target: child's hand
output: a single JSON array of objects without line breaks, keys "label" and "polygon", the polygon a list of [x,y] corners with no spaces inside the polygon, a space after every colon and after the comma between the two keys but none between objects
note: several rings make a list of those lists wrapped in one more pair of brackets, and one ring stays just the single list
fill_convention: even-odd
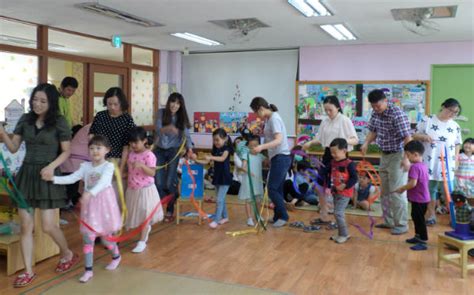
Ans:
[{"label": "child's hand", "polygon": [[252,149],[252,152],[256,154],[261,152],[263,149],[262,150],[262,145],[259,145],[255,147]]},{"label": "child's hand", "polygon": [[49,166],[44,167],[40,172],[40,174],[43,180],[49,181],[53,179],[54,175],[54,168],[53,168],[48,165]]},{"label": "child's hand", "polygon": [[89,192],[84,192],[81,197],[80,200],[81,206],[86,206],[92,196]]},{"label": "child's hand", "polygon": [[197,159],[197,155],[195,153],[191,153],[188,157],[192,160],[195,161]]},{"label": "child's hand", "polygon": [[403,187],[402,187],[398,188],[393,192],[400,194],[401,194],[406,191],[405,190]]}]

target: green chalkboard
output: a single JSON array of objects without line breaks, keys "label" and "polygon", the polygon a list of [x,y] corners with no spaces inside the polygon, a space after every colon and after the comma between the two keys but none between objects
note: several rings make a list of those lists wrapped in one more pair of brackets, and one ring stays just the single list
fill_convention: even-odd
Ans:
[{"label": "green chalkboard", "polygon": [[443,101],[449,98],[456,98],[461,104],[463,111],[460,117],[457,121],[463,130],[463,139],[469,137],[474,137],[474,64],[458,64],[454,65],[432,65],[431,78],[431,113],[437,113],[440,108]]}]

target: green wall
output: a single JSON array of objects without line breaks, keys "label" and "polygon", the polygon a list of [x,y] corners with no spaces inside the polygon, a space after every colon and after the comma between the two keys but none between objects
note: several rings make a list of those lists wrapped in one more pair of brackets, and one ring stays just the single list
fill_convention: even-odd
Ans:
[{"label": "green wall", "polygon": [[460,64],[456,65],[432,65],[431,78],[431,113],[437,113],[444,100],[451,97],[460,101],[462,108],[462,116],[466,117],[469,120],[467,122],[461,121],[457,121],[460,125],[462,129],[469,129],[471,132],[462,134],[463,140],[468,137],[474,137],[474,64]]}]

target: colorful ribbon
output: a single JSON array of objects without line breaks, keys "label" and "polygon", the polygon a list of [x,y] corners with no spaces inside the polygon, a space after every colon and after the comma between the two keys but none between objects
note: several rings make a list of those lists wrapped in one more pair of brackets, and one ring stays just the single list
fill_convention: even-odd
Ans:
[{"label": "colorful ribbon", "polygon": [[7,177],[7,179],[12,186],[13,190],[11,190],[8,186],[8,184],[0,181],[5,190],[13,201],[17,204],[19,208],[24,209],[25,209],[30,213],[32,212],[32,208],[30,207],[22,193],[18,188],[15,181],[14,180],[11,172],[9,169],[5,159],[3,155],[4,154],[0,152],[0,160],[2,164],[4,170]]},{"label": "colorful ribbon", "polygon": [[187,168],[187,172],[192,182],[192,188],[190,196],[190,201],[195,208],[199,215],[199,216],[205,220],[208,220],[208,222],[211,222],[209,218],[208,219],[208,214],[203,211],[199,206],[199,205],[195,200],[194,194],[195,192],[196,182],[190,166],[188,160],[185,160],[184,163],[185,164]]},{"label": "colorful ribbon", "polygon": [[445,145],[444,148],[445,149],[441,149],[440,156],[442,172],[443,181],[443,185],[445,193],[446,201],[449,204],[448,209],[450,214],[451,226],[453,228],[455,228],[456,224],[455,212],[454,208],[454,204],[451,199],[449,183],[448,185],[449,172],[448,167],[448,163],[447,150]]},{"label": "colorful ribbon", "polygon": [[[121,205],[122,210],[121,215],[122,219],[122,223],[124,226],[126,218],[128,214],[128,210],[127,210],[125,198],[124,193],[122,177],[118,163],[118,161],[114,160],[112,160],[112,161],[114,165],[114,173],[116,180],[117,184],[117,188]],[[123,227],[118,234],[121,235]]]},{"label": "colorful ribbon", "polygon": [[182,154],[185,147],[186,139],[187,138],[183,137],[182,142],[177,152],[171,160],[162,165],[157,166],[156,169],[157,170],[163,169],[165,168],[171,163],[177,159],[177,157],[181,155]]}]

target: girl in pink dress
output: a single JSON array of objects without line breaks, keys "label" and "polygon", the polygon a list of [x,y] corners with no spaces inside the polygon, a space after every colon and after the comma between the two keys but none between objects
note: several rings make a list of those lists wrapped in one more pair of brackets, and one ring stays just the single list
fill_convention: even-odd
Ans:
[{"label": "girl in pink dress", "polygon": [[128,168],[128,184],[126,192],[126,203],[128,210],[128,214],[126,224],[127,229],[140,227],[147,218],[157,208],[150,221],[145,224],[141,233],[141,237],[136,246],[132,251],[134,253],[142,253],[145,249],[149,234],[151,230],[151,225],[164,219],[163,210],[160,204],[160,197],[154,182],[154,176],[156,172],[156,157],[153,152],[147,148],[153,142],[148,138],[144,129],[140,127],[135,127],[130,132],[129,142],[131,150],[128,156],[127,166]]},{"label": "girl in pink dress", "polygon": [[70,175],[66,176],[54,176],[52,179],[55,184],[69,184],[74,183],[80,180],[84,180],[84,192],[81,197],[81,220],[94,230],[91,230],[81,223],[80,230],[83,235],[83,250],[85,257],[85,272],[79,280],[84,283],[90,280],[93,276],[92,265],[93,267],[93,256],[94,242],[97,237],[101,237],[102,242],[112,255],[112,262],[106,266],[106,270],[115,270],[119,265],[121,258],[117,244],[104,239],[121,229],[122,223],[118,204],[115,192],[112,186],[112,180],[114,173],[114,165],[105,160],[105,156],[110,150],[110,145],[107,138],[100,135],[95,135],[89,142],[89,154],[92,162],[85,162],[80,165],[79,169]]}]

